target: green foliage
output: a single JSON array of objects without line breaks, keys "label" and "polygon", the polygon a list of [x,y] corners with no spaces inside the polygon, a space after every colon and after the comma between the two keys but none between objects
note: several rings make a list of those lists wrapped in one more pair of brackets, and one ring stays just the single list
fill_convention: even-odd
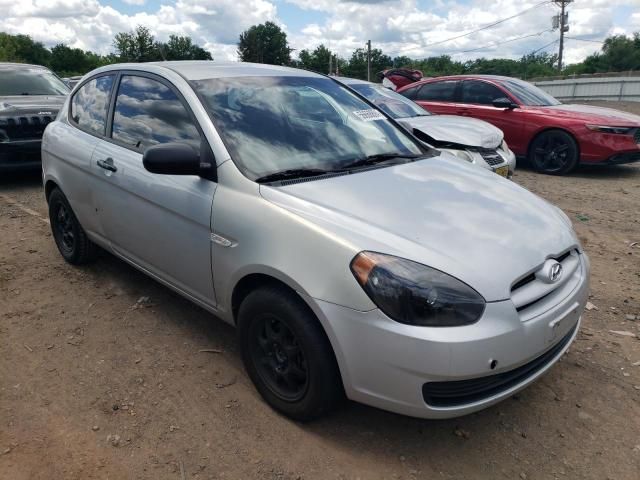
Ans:
[{"label": "green foliage", "polygon": [[45,48],[41,42],[36,42],[26,35],[11,35],[6,33],[0,32],[0,61],[37,64],[40,65],[47,65],[50,59],[51,54],[49,50]]},{"label": "green foliage", "polygon": [[138,26],[135,31],[118,33],[114,38],[113,43],[115,53],[103,55],[77,48],[73,48],[61,43],[48,50],[42,43],[33,41],[28,35],[11,35],[0,31],[0,61],[9,62],[28,63],[46,66],[61,76],[72,76],[81,75],[101,66],[114,63],[171,60],[213,60],[210,53],[194,43],[190,37],[171,35],[167,43],[157,42],[146,27]]},{"label": "green foliage", "polygon": [[212,60],[211,54],[198,45],[193,44],[192,39],[187,36],[170,35],[168,43],[158,43],[157,45],[166,60]]},{"label": "green foliage", "polygon": [[287,65],[291,63],[290,55],[292,50],[289,46],[286,33],[276,24],[269,21],[263,24],[253,26],[240,34],[237,51],[241,61],[248,62],[263,63],[277,65]]},{"label": "green foliage", "polygon": [[85,73],[108,63],[104,57],[89,51],[84,51],[78,48],[72,48],[63,44],[59,44],[51,49],[51,56],[48,66],[57,73],[62,76],[72,76],[81,75]]},{"label": "green foliage", "polygon": [[[341,75],[349,77],[363,79],[367,79],[367,50],[364,48],[359,48],[354,51],[347,64],[341,67]],[[377,81],[377,73],[393,66],[393,61],[391,57],[385,54],[379,49],[371,49],[371,81]]]},{"label": "green foliage", "polygon": [[[301,50],[299,56],[299,61],[296,66],[302,68],[321,73],[329,73],[330,58],[335,54],[322,44],[321,44],[311,52],[305,49]],[[335,64],[333,68],[335,71]]]},{"label": "green foliage", "polygon": [[615,35],[607,38],[603,44],[601,52],[590,55],[580,64],[570,66],[563,73],[582,73],[615,72],[633,70],[640,70],[640,32],[635,32],[631,38],[624,35]]},{"label": "green foliage", "polygon": [[155,40],[149,29],[143,26],[139,25],[134,32],[120,32],[114,36],[113,45],[121,62],[140,62],[159,61],[163,60],[160,50],[156,44]]}]

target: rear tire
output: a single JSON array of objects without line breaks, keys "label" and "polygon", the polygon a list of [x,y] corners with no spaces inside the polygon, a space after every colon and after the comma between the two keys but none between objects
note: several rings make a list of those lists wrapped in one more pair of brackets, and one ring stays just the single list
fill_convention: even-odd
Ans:
[{"label": "rear tire", "polygon": [[68,201],[60,189],[56,188],[50,193],[48,201],[49,205],[49,217],[53,236],[59,251],[64,259],[69,263],[76,265],[88,263],[95,258],[97,251],[97,246],[89,240],[85,232],[76,217]]},{"label": "rear tire", "polygon": [[579,148],[574,138],[568,133],[562,130],[555,129],[546,131],[537,136],[531,144],[528,158],[530,163],[535,170],[541,173],[552,175],[563,175],[568,173],[576,167],[579,161]]},{"label": "rear tire", "polygon": [[241,303],[238,314],[238,335],[243,361],[249,376],[264,399],[272,408],[295,420],[310,421],[334,409],[343,397],[341,378],[331,346],[319,322],[304,302],[293,293],[279,286],[264,286],[250,293]]}]

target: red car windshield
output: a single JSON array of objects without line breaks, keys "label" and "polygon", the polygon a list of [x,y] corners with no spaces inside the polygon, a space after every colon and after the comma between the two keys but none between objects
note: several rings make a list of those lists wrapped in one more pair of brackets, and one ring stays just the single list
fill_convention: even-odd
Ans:
[{"label": "red car windshield", "polygon": [[562,103],[541,89],[527,82],[515,79],[500,80],[500,84],[508,90],[522,105],[529,106],[552,106],[559,105]]}]

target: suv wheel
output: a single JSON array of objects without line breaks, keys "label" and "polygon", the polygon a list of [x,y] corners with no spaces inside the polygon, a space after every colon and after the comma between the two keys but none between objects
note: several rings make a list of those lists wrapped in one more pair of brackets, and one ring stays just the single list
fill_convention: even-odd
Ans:
[{"label": "suv wheel", "polygon": [[49,197],[49,217],[54,239],[59,250],[64,259],[69,263],[77,265],[87,263],[95,258],[96,246],[88,238],[82,227],[78,221],[65,196],[60,190],[56,188],[51,193]]},{"label": "suv wheel", "polygon": [[343,394],[340,376],[331,346],[317,319],[300,298],[284,289],[276,286],[269,286],[252,291],[243,301],[238,312],[238,333],[243,362],[251,379],[266,402],[276,410],[293,419],[303,421],[311,420],[333,409],[341,399]]},{"label": "suv wheel", "polygon": [[534,139],[531,145],[529,155],[529,160],[534,169],[538,172],[553,175],[561,175],[566,174],[575,168],[579,160],[579,151],[577,143],[571,135],[564,131],[560,130],[550,130],[544,132]]}]

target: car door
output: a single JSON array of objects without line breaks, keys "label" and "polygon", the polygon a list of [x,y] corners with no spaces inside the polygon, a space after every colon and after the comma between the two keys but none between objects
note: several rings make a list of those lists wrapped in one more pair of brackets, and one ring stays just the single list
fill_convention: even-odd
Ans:
[{"label": "car door", "polygon": [[506,142],[513,148],[521,138],[524,118],[522,110],[518,108],[498,108],[493,105],[493,101],[500,98],[507,98],[515,103],[509,94],[494,84],[480,80],[463,80],[460,90],[460,100],[456,108],[456,114],[468,116],[486,121],[501,129],[504,133]]},{"label": "car door", "polygon": [[456,105],[454,104],[456,91],[459,81],[455,80],[443,80],[441,81],[431,82],[423,84],[415,93],[415,98],[411,98],[430,112],[437,114],[455,114]]},{"label": "car door", "polygon": [[197,176],[158,175],[148,172],[141,161],[146,147],[162,143],[178,142],[188,144],[200,152],[201,157],[211,158],[210,149],[192,113],[175,87],[165,80],[153,75],[123,72],[120,77],[112,104],[107,136],[95,149],[92,164],[97,184],[95,204],[105,236],[114,252],[208,306],[215,306],[215,300],[211,268],[211,215],[216,182]]},{"label": "car door", "polygon": [[105,135],[110,97],[116,76],[112,73],[99,75],[88,80],[74,93],[69,102],[68,124],[64,122],[54,122],[51,127],[53,134],[48,136],[52,144],[47,150],[56,152],[65,151],[65,157],[54,163],[56,171],[54,175],[59,182],[63,179],[62,189],[73,206],[75,214],[89,235],[100,235],[99,220],[93,207],[91,182],[89,181],[91,174],[91,161],[93,152],[100,139]]}]

